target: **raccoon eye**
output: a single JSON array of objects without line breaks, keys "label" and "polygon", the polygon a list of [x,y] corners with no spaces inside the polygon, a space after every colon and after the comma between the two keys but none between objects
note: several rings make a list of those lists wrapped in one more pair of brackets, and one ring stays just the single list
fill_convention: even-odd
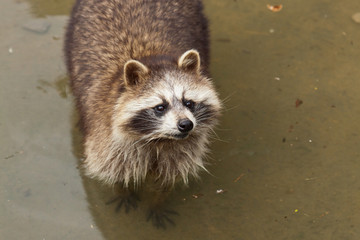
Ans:
[{"label": "raccoon eye", "polygon": [[195,103],[193,101],[189,100],[184,100],[183,104],[185,104],[183,105],[191,110],[193,110]]},{"label": "raccoon eye", "polygon": [[158,113],[163,113],[166,109],[166,105],[161,104],[156,106],[155,106],[154,110]]}]

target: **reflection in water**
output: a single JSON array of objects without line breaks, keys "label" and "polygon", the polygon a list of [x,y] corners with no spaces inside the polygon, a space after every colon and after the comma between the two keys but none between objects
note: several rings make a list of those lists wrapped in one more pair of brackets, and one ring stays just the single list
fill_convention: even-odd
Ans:
[{"label": "reflection in water", "polygon": [[26,2],[30,3],[31,7],[31,12],[34,16],[39,17],[43,17],[53,15],[68,15],[70,11],[75,0],[15,0],[18,2]]},{"label": "reflection in water", "polygon": [[59,76],[54,82],[50,82],[42,79],[38,80],[38,84],[36,87],[36,88],[44,93],[47,93],[49,88],[54,89],[56,90],[61,98],[67,98],[69,94],[70,90],[68,84],[68,80],[70,79],[66,76]]}]

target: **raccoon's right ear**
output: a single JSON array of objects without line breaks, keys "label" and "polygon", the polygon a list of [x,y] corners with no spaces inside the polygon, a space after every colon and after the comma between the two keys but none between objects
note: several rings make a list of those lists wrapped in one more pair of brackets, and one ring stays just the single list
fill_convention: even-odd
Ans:
[{"label": "raccoon's right ear", "polygon": [[124,66],[124,80],[125,86],[133,86],[138,84],[148,75],[149,71],[149,70],[145,65],[138,61],[134,60],[128,60]]}]

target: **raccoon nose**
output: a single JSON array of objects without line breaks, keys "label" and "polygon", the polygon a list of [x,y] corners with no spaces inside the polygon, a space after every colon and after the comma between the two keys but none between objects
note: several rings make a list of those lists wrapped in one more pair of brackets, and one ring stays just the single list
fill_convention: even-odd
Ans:
[{"label": "raccoon nose", "polygon": [[182,119],[178,121],[178,125],[177,126],[180,132],[185,133],[191,131],[193,128],[193,122],[191,120],[187,119]]}]

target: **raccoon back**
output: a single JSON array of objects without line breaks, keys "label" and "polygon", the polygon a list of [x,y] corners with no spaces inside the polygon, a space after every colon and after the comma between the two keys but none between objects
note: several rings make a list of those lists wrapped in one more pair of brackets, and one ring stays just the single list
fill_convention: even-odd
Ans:
[{"label": "raccoon back", "polygon": [[74,6],[66,38],[65,49],[68,71],[80,81],[86,81],[86,85],[95,80],[94,74],[101,76],[110,76],[116,74],[123,66],[127,60],[154,55],[169,55],[180,56],[184,51],[195,48],[200,52],[203,70],[207,72],[209,54],[207,21],[202,12],[202,2],[197,0],[161,0],[157,1],[141,0],[78,0]]}]

